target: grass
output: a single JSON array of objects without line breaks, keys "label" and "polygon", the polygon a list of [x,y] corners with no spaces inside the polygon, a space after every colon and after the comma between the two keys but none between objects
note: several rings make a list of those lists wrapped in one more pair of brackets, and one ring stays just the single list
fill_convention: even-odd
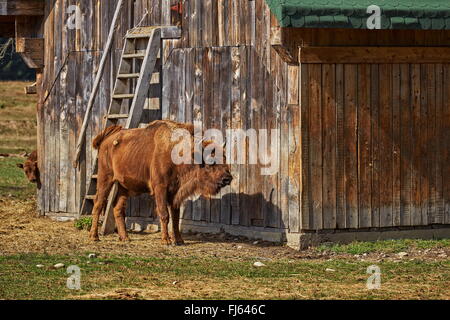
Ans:
[{"label": "grass", "polygon": [[[0,82],[0,153],[12,154],[16,154],[24,152],[30,152],[36,149],[36,95],[26,95],[23,88],[31,83],[15,81],[7,81],[5,82]],[[24,174],[16,165],[24,162],[24,158],[14,157],[8,157],[4,158],[0,158],[0,198],[3,197],[25,199],[32,197],[35,193],[35,185],[29,183]]]},{"label": "grass", "polygon": [[25,152],[30,152],[36,149],[36,95],[26,95],[23,90],[25,86],[31,84],[26,82],[0,82],[0,153],[11,153],[15,154]]},{"label": "grass", "polygon": [[34,196],[36,189],[36,185],[29,182],[26,178],[23,170],[17,167],[17,163],[23,163],[25,159],[14,157],[9,157],[5,158],[0,158],[0,198],[4,197],[11,198],[23,199],[27,199]]},{"label": "grass", "polygon": [[12,81],[0,81],[0,119],[4,121],[9,120],[28,120],[35,121],[36,117],[35,118],[36,103],[37,95],[26,95],[24,92],[24,87],[31,84],[30,82]]},{"label": "grass", "polygon": [[[448,298],[450,275],[450,261],[437,262],[407,261],[399,263],[385,262],[378,264],[382,274],[382,288],[378,290],[366,290],[367,275],[366,270],[370,263],[341,260],[323,262],[311,261],[294,261],[282,260],[266,263],[266,267],[258,268],[252,267],[252,260],[244,261],[229,261],[220,259],[179,257],[169,256],[165,258],[139,258],[124,255],[110,256],[94,259],[88,259],[87,254],[70,256],[29,254],[0,257],[0,299],[61,299],[82,297],[100,299],[123,298],[143,299],[155,294],[164,299],[247,299],[251,298],[312,299],[361,299]],[[65,268],[55,270],[52,266],[57,263],[64,263],[66,267],[70,265],[77,265],[81,270],[81,291],[70,290],[66,286],[68,275]],[[333,268],[335,272],[326,272],[326,268]],[[36,264],[43,264],[44,268],[37,268]]]},{"label": "grass", "polygon": [[450,247],[450,239],[432,240],[421,240],[406,239],[402,240],[387,240],[372,242],[354,242],[346,245],[334,244],[323,244],[315,249],[320,252],[328,251],[340,254],[347,254],[360,255],[366,253],[398,253],[407,250],[416,249],[423,250]]}]

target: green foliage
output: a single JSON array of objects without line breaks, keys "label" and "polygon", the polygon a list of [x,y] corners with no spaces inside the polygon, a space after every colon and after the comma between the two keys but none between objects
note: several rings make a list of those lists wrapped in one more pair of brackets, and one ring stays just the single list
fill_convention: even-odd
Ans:
[{"label": "green foliage", "polygon": [[78,219],[74,222],[74,226],[79,230],[90,230],[90,229],[92,225],[92,218],[90,217],[80,217],[82,218]]}]

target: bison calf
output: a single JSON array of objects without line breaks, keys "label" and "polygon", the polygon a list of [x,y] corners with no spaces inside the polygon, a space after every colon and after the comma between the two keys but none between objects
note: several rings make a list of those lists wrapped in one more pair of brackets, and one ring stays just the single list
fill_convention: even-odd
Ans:
[{"label": "bison calf", "polygon": [[18,167],[24,170],[24,172],[28,180],[33,183],[36,183],[38,188],[40,188],[40,176],[39,172],[38,163],[37,151],[35,149],[29,156],[26,161],[22,164],[17,164]]},{"label": "bison calf", "polygon": [[[125,208],[128,197],[148,193],[154,196],[156,204],[156,210],[160,219],[163,244],[171,244],[177,245],[184,244],[179,230],[180,207],[183,201],[193,195],[202,195],[207,197],[216,194],[225,186],[231,184],[232,178],[228,165],[224,164],[174,164],[171,157],[172,151],[177,142],[172,142],[172,135],[174,131],[180,129],[189,131],[194,146],[194,126],[189,124],[183,124],[170,121],[154,121],[146,128],[124,130],[119,126],[113,126],[106,129],[95,138],[92,146],[98,150],[98,169],[97,192],[94,205],[92,226],[90,236],[91,240],[98,240],[98,222],[100,214],[104,211],[110,191],[114,183],[118,182],[118,193],[114,202],[114,215],[120,240],[128,240],[125,224]],[[172,232],[170,238],[168,232],[168,224],[170,214],[172,218]],[[211,141],[207,142],[202,141],[202,147],[216,147]]]}]

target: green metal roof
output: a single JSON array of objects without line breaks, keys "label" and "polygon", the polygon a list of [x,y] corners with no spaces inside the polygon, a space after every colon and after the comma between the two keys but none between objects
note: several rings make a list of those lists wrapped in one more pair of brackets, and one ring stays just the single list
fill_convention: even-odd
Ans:
[{"label": "green metal roof", "polygon": [[372,5],[378,5],[381,9],[381,29],[412,29],[435,30],[450,30],[450,0],[266,0],[266,1],[282,27],[315,28],[346,28],[367,29],[367,20],[372,14],[367,13],[367,8]]}]

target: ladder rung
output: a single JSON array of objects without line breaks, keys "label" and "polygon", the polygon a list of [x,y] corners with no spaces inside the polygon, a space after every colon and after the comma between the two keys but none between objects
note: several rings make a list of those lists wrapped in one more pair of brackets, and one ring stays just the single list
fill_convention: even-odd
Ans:
[{"label": "ladder rung", "polygon": [[117,94],[112,96],[113,99],[130,99],[134,98],[134,94]]},{"label": "ladder rung", "polygon": [[140,74],[138,73],[131,73],[127,74],[118,74],[117,77],[119,79],[123,79],[138,78]]},{"label": "ladder rung", "polygon": [[123,57],[125,59],[132,59],[134,58],[141,59],[145,58],[145,53],[135,53],[133,54],[124,54]]},{"label": "ladder rung", "polygon": [[94,200],[95,199],[95,195],[86,195],[85,198],[87,200]]},{"label": "ladder rung", "polygon": [[111,114],[106,117],[109,119],[126,119],[130,116],[127,114]]},{"label": "ladder rung", "polygon": [[128,33],[126,36],[127,39],[133,39],[146,38],[150,38],[151,34],[152,33]]}]

